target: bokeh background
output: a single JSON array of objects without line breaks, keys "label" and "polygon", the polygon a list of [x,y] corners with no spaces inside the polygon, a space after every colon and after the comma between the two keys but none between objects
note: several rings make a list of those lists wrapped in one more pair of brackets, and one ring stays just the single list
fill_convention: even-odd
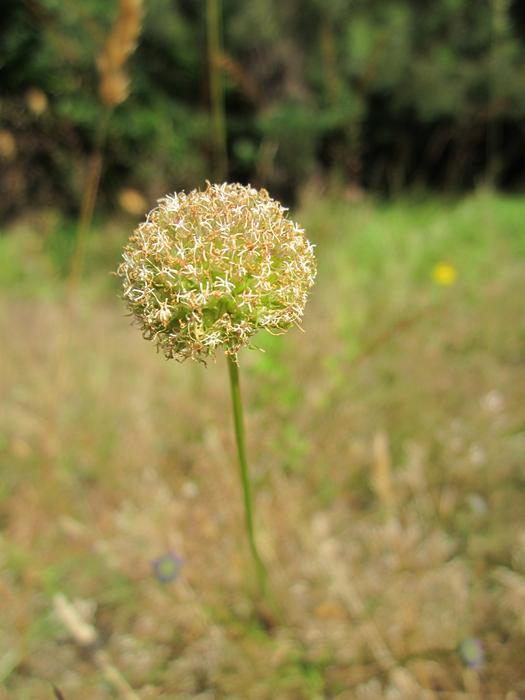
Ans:
[{"label": "bokeh background", "polygon": [[[518,0],[73,0],[2,0],[0,30],[0,699],[214,699],[345,700],[525,697],[525,362],[525,166],[525,6]],[[206,180],[250,182],[285,202],[316,245],[319,272],[301,331],[256,338],[263,351],[243,351],[241,364],[260,547],[270,572],[272,602],[258,601],[242,523],[242,508],[223,357],[206,367],[164,361],[129,323],[114,273],[126,237],[160,196],[172,191],[204,186]]]}]

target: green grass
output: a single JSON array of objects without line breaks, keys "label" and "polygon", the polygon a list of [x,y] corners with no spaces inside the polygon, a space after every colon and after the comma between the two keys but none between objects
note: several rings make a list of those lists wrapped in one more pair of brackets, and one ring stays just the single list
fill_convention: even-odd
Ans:
[{"label": "green grass", "polygon": [[[156,698],[353,699],[384,697],[519,697],[525,693],[525,572],[524,387],[525,200],[482,192],[465,199],[350,204],[340,200],[308,201],[295,213],[316,245],[320,272],[301,332],[255,339],[264,352],[244,351],[242,360],[249,456],[256,488],[259,541],[281,614],[253,607],[251,567],[245,539],[224,359],[206,368],[167,362],[128,324],[113,275],[129,224],[101,225],[90,240],[86,274],[75,301],[66,303],[66,274],[73,230],[57,216],[28,217],[0,236],[0,335],[2,339],[0,440],[0,700],[51,697],[50,682],[59,687],[67,700],[100,700],[117,697],[90,656],[77,649],[53,612],[53,596],[58,592],[79,603],[87,620],[94,624],[112,663],[144,700]],[[173,549],[185,560],[179,580],[163,586],[152,575],[151,560]],[[472,637],[482,641],[486,659],[478,670],[467,668],[458,650],[463,641]],[[455,285],[438,286],[431,272],[442,261],[458,270]]]}]

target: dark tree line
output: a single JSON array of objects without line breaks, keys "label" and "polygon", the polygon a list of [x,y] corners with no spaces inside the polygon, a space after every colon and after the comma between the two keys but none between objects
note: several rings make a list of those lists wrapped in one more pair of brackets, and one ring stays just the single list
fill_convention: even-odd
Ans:
[{"label": "dark tree line", "polygon": [[[218,63],[224,81],[227,122],[228,178],[262,184],[290,200],[307,181],[334,182],[391,194],[416,186],[459,191],[484,180],[499,187],[516,188],[523,184],[525,149],[525,3],[512,0],[223,0],[223,50]],[[55,203],[76,212],[82,188],[85,159],[91,152],[101,115],[96,60],[117,12],[117,0],[3,0],[0,16],[0,209],[9,214],[28,204]],[[129,64],[131,95],[112,114],[105,149],[101,199],[110,206],[121,186],[137,187],[150,199],[167,190],[197,185],[210,175],[211,149],[205,0],[145,0],[145,16],[139,45]]]}]

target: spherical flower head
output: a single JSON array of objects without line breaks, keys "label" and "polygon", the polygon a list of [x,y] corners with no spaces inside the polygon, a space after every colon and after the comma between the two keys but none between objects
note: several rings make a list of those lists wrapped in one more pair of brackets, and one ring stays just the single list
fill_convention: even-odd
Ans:
[{"label": "spherical flower head", "polygon": [[234,355],[261,329],[280,334],[300,321],[316,272],[313,248],[298,225],[287,217],[287,211],[265,191],[238,184],[210,185],[204,190],[170,195],[161,200],[134,232],[124,250],[118,273],[122,279],[126,303],[141,327],[145,338],[152,340],[167,357],[182,360],[190,358],[203,362],[221,346],[228,355]]}]

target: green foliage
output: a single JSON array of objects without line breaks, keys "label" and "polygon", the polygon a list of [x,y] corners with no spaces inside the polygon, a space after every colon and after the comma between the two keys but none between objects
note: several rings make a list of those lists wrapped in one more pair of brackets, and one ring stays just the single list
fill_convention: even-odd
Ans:
[{"label": "green foliage", "polygon": [[[486,173],[502,184],[520,184],[521,173],[516,164],[525,152],[525,137],[520,125],[525,115],[525,26],[517,1],[477,3],[472,0],[440,0],[431,4],[417,0],[322,1],[228,0],[224,3],[224,39],[230,175],[268,185],[276,194],[293,195],[313,176],[337,170],[342,177],[367,187],[390,191],[416,182],[451,187],[475,184]],[[82,189],[86,158],[91,152],[101,114],[96,60],[116,13],[118,3],[101,0],[23,3],[7,0],[0,32],[2,91],[0,98],[0,126],[15,136],[17,161],[8,163],[0,176],[0,193],[5,213],[16,213],[17,208],[53,201],[76,210]],[[132,87],[129,99],[112,114],[101,190],[102,202],[113,206],[123,186],[139,188],[150,201],[169,190],[201,184],[210,173],[211,147],[204,5],[186,1],[148,0],[140,43],[128,66]],[[48,108],[38,115],[27,106],[29,89],[40,89],[48,99]]]},{"label": "green foliage", "polygon": [[273,109],[261,114],[259,121],[259,127],[263,138],[276,143],[277,147],[277,161],[281,170],[280,177],[282,184],[291,178],[292,182],[303,182],[315,166],[316,158],[316,149],[322,129],[322,118],[318,111],[298,102],[281,102]]}]

